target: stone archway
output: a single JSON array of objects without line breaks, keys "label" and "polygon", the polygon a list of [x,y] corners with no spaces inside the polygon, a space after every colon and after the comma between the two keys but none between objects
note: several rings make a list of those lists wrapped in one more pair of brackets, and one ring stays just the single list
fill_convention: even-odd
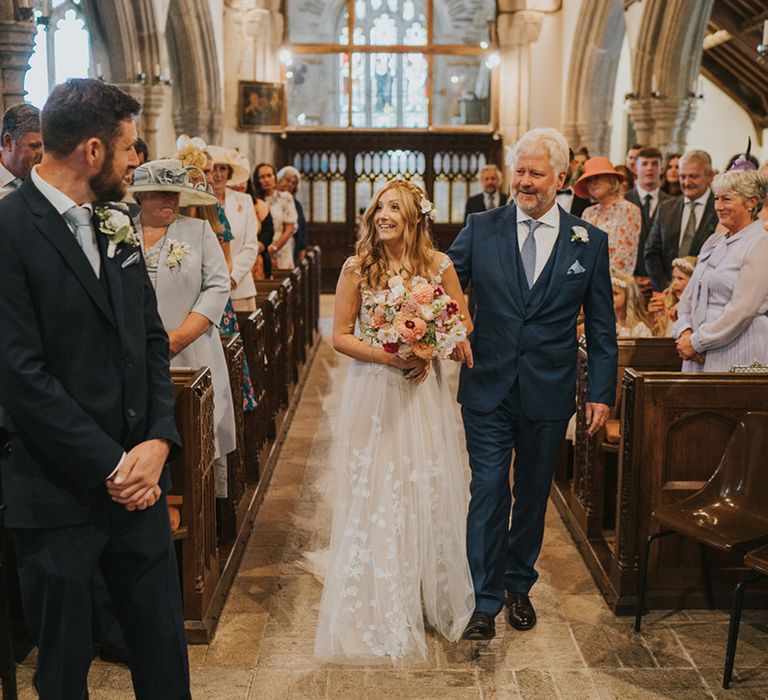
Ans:
[{"label": "stone archway", "polygon": [[626,28],[622,0],[595,0],[582,5],[575,34],[579,39],[573,46],[570,64],[563,131],[570,144],[587,145],[591,154],[607,154],[610,148],[611,116],[618,65]]}]

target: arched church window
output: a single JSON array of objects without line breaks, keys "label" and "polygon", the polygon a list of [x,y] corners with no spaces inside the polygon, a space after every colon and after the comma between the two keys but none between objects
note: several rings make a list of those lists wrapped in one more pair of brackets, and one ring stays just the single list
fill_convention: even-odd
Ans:
[{"label": "arched church window", "polygon": [[51,89],[58,83],[72,77],[94,77],[99,71],[92,70],[91,36],[88,25],[80,0],[43,0],[35,12],[37,27],[33,54],[30,60],[30,67],[26,74],[24,87],[27,93],[26,100],[39,107],[43,105]]},{"label": "arched church window", "polygon": [[492,126],[491,93],[491,75],[495,65],[489,28],[495,18],[496,2],[490,0],[286,0],[288,50],[284,55],[288,128],[310,127],[386,129],[469,128],[489,130]]}]

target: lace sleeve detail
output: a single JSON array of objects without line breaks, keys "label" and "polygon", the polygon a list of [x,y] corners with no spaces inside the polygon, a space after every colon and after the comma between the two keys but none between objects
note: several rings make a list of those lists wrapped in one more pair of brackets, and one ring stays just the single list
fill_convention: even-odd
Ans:
[{"label": "lace sleeve detail", "polygon": [[450,257],[446,254],[442,254],[442,260],[439,267],[437,272],[434,276],[435,281],[439,283],[442,280],[442,276],[444,273],[453,263]]},{"label": "lace sleeve detail", "polygon": [[359,276],[361,276],[358,264],[357,257],[353,256],[346,259],[342,267],[341,273],[349,271]]}]

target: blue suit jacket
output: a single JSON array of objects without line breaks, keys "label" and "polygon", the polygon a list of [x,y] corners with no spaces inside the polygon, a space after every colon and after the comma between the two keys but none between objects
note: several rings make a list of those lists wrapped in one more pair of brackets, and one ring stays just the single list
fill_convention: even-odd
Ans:
[{"label": "blue suit jacket", "polygon": [[[0,201],[0,423],[10,432],[13,445],[11,457],[0,465],[0,479],[6,511],[6,525],[15,528],[50,528],[85,523],[107,512],[110,502],[104,483],[124,452],[146,439],[163,438],[174,444],[171,457],[178,453],[179,438],[174,421],[174,396],[169,370],[168,339],[157,312],[155,295],[138,249],[121,244],[112,258],[107,257],[107,237],[97,232],[103,282],[97,278],[64,220],[27,177],[19,190]],[[168,487],[167,472],[160,483],[164,490]]]},{"label": "blue suit jacket", "polygon": [[[584,306],[589,354],[589,401],[613,405],[617,370],[617,346],[607,234],[560,208],[560,230],[553,253],[553,268],[544,291],[532,305],[524,300],[518,277],[516,206],[514,204],[471,216],[448,251],[463,287],[471,281],[475,298],[474,329],[471,339],[475,365],[473,369],[462,368],[458,398],[460,403],[471,410],[488,413],[494,410],[518,379],[525,416],[533,420],[567,420],[575,411],[575,383],[577,352],[576,322],[580,307]],[[589,242],[571,242],[572,227],[578,225],[588,230]],[[568,273],[577,260],[584,272]]]}]

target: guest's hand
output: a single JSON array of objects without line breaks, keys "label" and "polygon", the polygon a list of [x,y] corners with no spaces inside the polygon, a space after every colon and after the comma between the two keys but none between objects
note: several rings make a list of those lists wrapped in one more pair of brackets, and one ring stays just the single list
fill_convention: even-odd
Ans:
[{"label": "guest's hand", "polygon": [[237,283],[235,279],[231,277],[230,278],[230,289],[233,290],[237,285]]},{"label": "guest's hand", "polygon": [[153,439],[138,444],[126,454],[120,467],[112,479],[107,481],[107,491],[113,500],[125,506],[127,510],[143,509],[154,504],[159,496],[158,482],[170,450],[170,445],[166,440],[158,439]]},{"label": "guest's hand", "polygon": [[450,358],[461,363],[466,363],[467,367],[471,369],[473,366],[473,356],[470,341],[465,339],[457,344],[451,354]]},{"label": "guest's hand", "polygon": [[690,357],[691,361],[701,364],[704,364],[705,362],[706,357],[706,353],[697,353],[692,357],[691,358]]},{"label": "guest's hand", "polygon": [[665,305],[663,296],[657,296],[653,295],[648,303],[648,312],[651,314],[659,314],[664,313],[665,309]]},{"label": "guest's hand", "polygon": [[588,427],[588,435],[593,436],[598,430],[604,426],[609,415],[610,410],[610,406],[601,403],[591,402],[586,402],[586,420]]},{"label": "guest's hand", "polygon": [[175,330],[168,331],[169,345],[170,356],[173,357],[179,353],[184,347],[179,333]]},{"label": "guest's hand", "polygon": [[683,360],[692,360],[697,353],[691,342],[692,331],[688,329],[681,333],[677,341],[676,346],[678,354]]}]

